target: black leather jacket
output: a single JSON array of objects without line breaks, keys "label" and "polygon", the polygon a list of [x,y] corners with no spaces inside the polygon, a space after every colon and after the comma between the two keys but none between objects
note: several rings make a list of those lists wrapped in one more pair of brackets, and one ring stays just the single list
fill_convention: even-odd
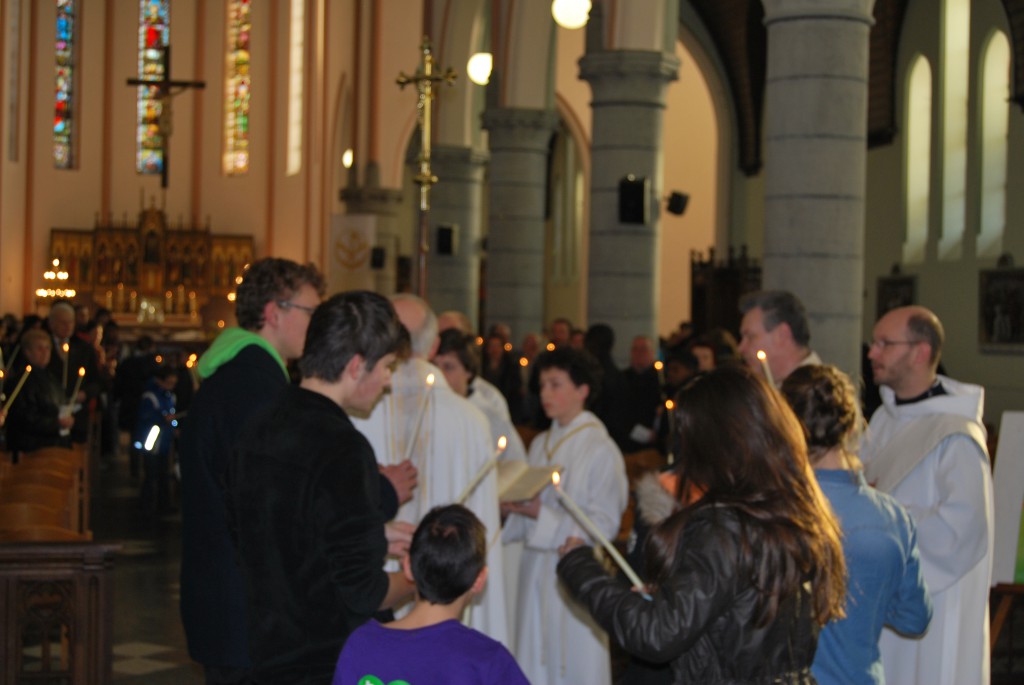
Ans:
[{"label": "black leather jacket", "polygon": [[[671,578],[663,584],[649,601],[605,573],[589,547],[577,548],[565,556],[558,565],[558,574],[575,598],[582,602],[615,640],[633,655],[654,663],[671,662],[674,683],[806,685],[816,683],[810,671],[817,643],[818,628],[810,616],[809,585],[780,605],[774,621],[765,626],[756,628],[754,617],[758,593],[752,582],[752,566],[739,567],[739,553],[742,542],[740,518],[734,509],[707,505],[694,511],[683,529]],[[757,526],[747,526],[748,544],[758,550]]]}]

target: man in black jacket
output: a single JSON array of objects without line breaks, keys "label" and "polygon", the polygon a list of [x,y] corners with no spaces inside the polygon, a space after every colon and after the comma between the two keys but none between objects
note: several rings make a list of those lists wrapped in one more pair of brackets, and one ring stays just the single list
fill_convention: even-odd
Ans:
[{"label": "man in black jacket", "polygon": [[[66,301],[59,301],[52,305],[47,318],[47,326],[52,337],[53,352],[47,369],[56,385],[61,388],[65,403],[78,406],[70,436],[74,442],[83,443],[87,440],[89,412],[86,408],[87,403],[98,396],[101,388],[99,380],[96,351],[90,344],[75,335],[76,315],[74,307]],[[81,368],[85,374],[76,396],[72,397]]]},{"label": "man in black jacket", "polygon": [[238,328],[225,329],[199,361],[198,372],[203,381],[182,428],[179,452],[182,483],[182,543],[181,610],[190,656],[204,666],[207,684],[251,683],[245,591],[228,531],[224,487],[228,456],[240,437],[249,418],[274,401],[290,382],[285,363],[301,356],[311,316],[320,301],[323,288],[322,276],[313,265],[301,265],[285,259],[267,258],[254,263],[246,272],[237,290],[236,313]]},{"label": "man in black jacket", "polygon": [[387,298],[367,292],[353,292],[333,296],[313,313],[299,367],[302,377],[299,387],[289,387],[256,416],[232,453],[228,468],[228,510],[244,579],[249,613],[249,634],[255,683],[328,683],[347,635],[378,612],[411,594],[412,586],[400,572],[384,573],[383,566],[388,547],[380,498],[380,475],[370,443],[351,423],[347,411],[369,412],[388,383],[399,339],[399,322]]}]

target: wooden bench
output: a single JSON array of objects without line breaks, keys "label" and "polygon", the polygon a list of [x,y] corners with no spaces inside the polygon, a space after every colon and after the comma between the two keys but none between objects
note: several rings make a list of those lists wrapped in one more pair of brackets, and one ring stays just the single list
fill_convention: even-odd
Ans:
[{"label": "wooden bench", "polygon": [[87,542],[66,542],[62,543],[0,543],[0,685],[34,682],[60,682],[72,685],[93,685],[111,682],[113,622],[113,558],[120,545]]}]

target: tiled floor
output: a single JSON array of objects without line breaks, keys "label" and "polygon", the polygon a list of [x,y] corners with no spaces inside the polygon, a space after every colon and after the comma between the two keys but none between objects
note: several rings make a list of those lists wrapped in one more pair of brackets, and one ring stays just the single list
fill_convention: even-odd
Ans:
[{"label": "tiled floor", "polygon": [[138,482],[129,478],[127,462],[114,464],[112,469],[95,474],[91,523],[96,541],[116,541],[124,546],[115,561],[115,615],[112,671],[114,685],[188,685],[203,682],[201,669],[189,660],[179,616],[180,515],[162,518],[146,517],[137,508]]}]

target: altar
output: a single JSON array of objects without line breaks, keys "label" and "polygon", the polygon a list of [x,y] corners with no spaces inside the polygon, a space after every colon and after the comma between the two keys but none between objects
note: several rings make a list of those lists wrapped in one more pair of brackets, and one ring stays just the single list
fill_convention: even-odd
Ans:
[{"label": "altar", "polygon": [[237,285],[245,268],[253,259],[254,246],[252,236],[212,234],[209,225],[184,224],[180,219],[177,226],[169,226],[164,211],[152,205],[140,212],[133,226],[125,215],[121,223],[97,220],[92,229],[55,228],[51,230],[50,257],[60,262],[61,269],[68,274],[64,287],[76,290],[75,303],[108,308],[119,325],[129,328],[192,330],[199,333],[231,309]]}]

